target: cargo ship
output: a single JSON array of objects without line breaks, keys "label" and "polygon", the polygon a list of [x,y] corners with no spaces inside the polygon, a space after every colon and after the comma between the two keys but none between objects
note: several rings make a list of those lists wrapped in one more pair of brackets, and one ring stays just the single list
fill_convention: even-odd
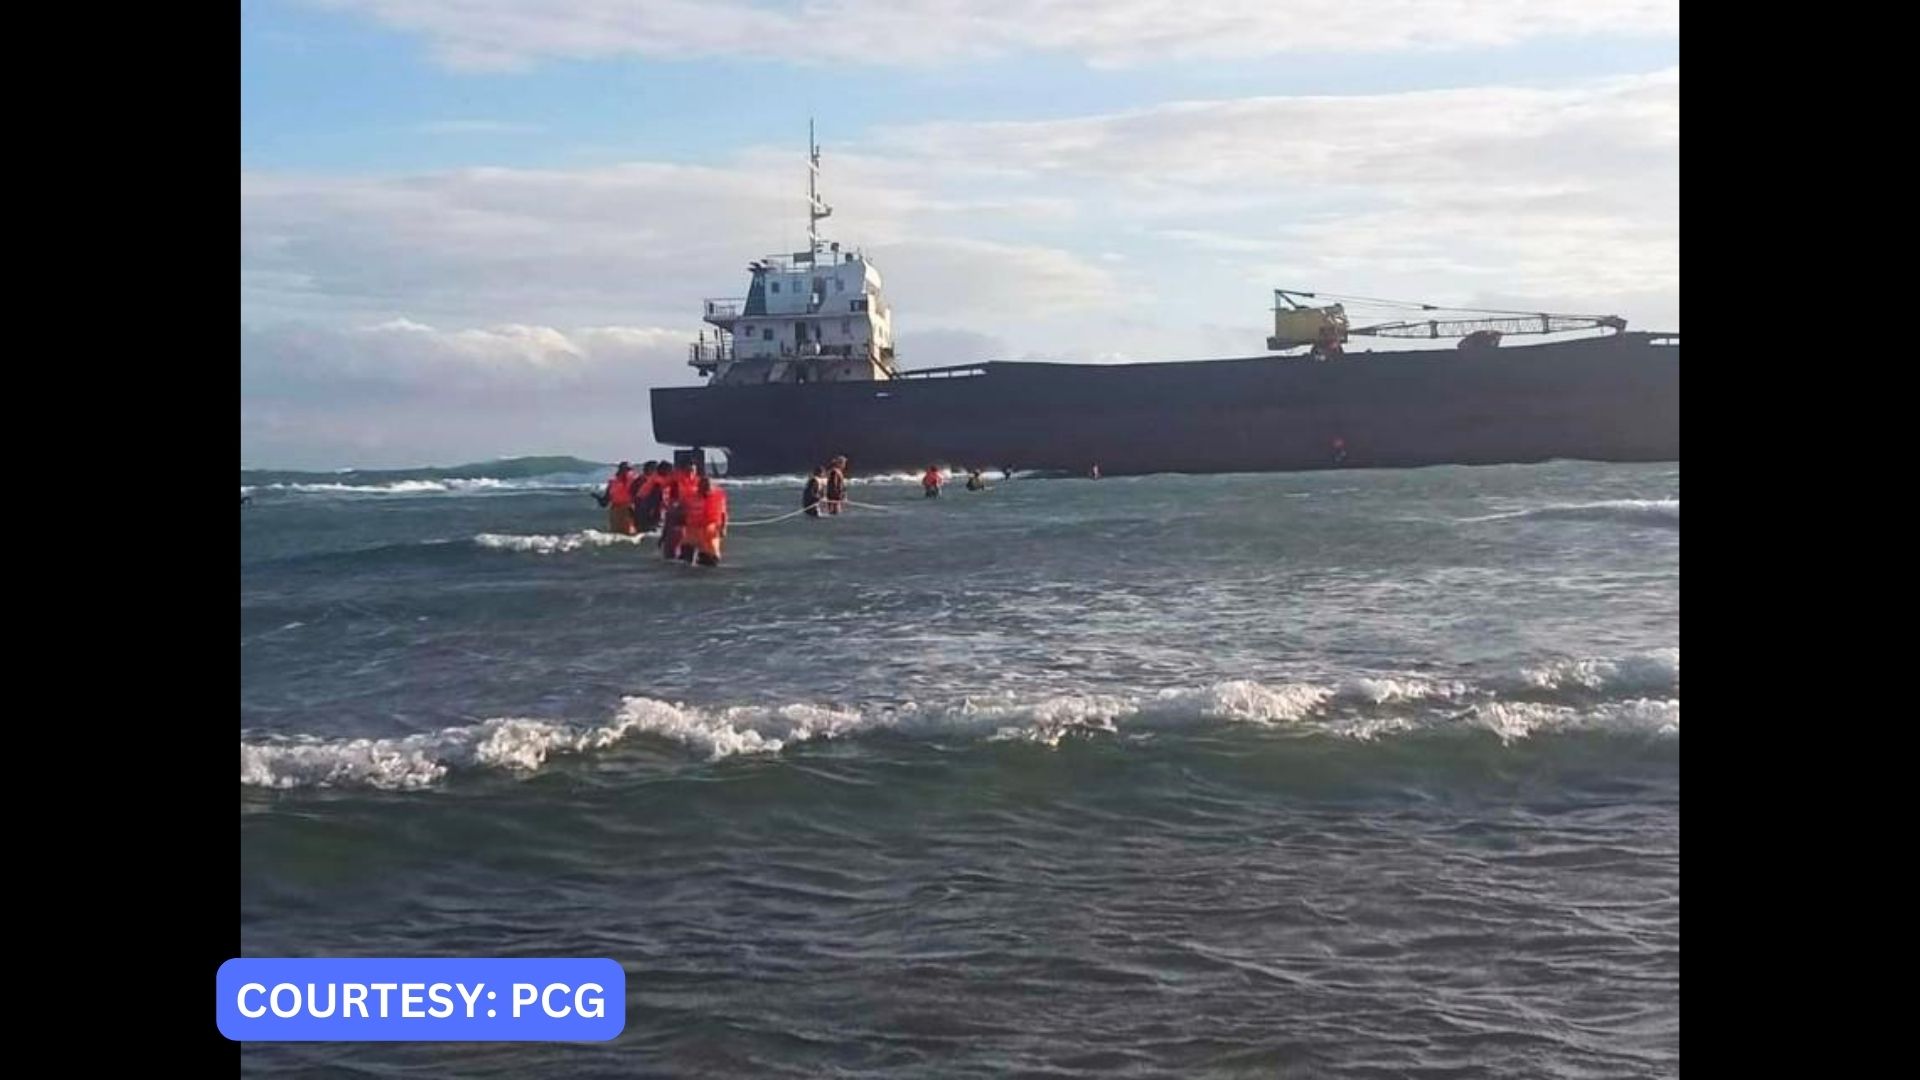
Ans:
[{"label": "cargo ship", "polygon": [[[896,366],[892,320],[879,271],[863,252],[821,238],[819,224],[833,212],[819,194],[820,153],[809,129],[808,250],[754,260],[745,297],[705,300],[702,330],[687,360],[705,385],[655,388],[650,395],[655,440],[734,475],[802,473],[837,455],[861,473],[944,467],[1107,474],[1239,472],[1523,463],[1560,459],[1630,462],[1679,460],[1678,333],[1630,331],[1619,317],[1455,310],[1408,304],[1420,317],[1354,326],[1343,300],[1391,303],[1275,289],[1268,352],[1247,357],[1111,364],[995,361],[915,370]],[[1368,350],[1350,348],[1355,338],[1449,340],[1447,347]],[[1502,345],[1507,336],[1589,334],[1523,345]]]}]

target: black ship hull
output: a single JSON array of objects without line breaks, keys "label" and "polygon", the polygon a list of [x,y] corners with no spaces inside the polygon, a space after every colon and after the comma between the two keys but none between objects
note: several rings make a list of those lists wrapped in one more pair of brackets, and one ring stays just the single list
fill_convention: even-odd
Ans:
[{"label": "black ship hull", "polygon": [[1103,475],[1173,472],[1305,471],[1314,469],[1538,462],[1556,458],[1612,461],[1679,460],[1678,338],[1630,333],[1591,339],[1525,346],[1348,354],[1332,360],[1280,357],[1118,365],[999,362],[909,375],[889,381],[661,388],[650,393],[655,439],[665,445],[725,450],[730,475],[802,473],[840,453],[861,473],[923,469],[928,465],[1084,472],[1097,465]]}]

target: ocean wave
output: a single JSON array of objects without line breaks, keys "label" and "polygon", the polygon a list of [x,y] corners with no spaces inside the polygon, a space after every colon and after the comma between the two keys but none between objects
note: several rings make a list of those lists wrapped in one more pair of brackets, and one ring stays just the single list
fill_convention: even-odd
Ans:
[{"label": "ocean wave", "polygon": [[1650,525],[1678,528],[1680,519],[1680,502],[1676,499],[1625,499],[1578,503],[1567,503],[1499,513],[1463,519],[1468,522],[1485,522],[1528,519],[1539,520],[1595,521]]},{"label": "ocean wave", "polygon": [[[1056,746],[1069,737],[1135,735],[1216,725],[1293,729],[1305,735],[1365,742],[1407,735],[1462,733],[1495,736],[1502,745],[1546,735],[1584,731],[1677,738],[1679,730],[1678,654],[1574,662],[1534,669],[1486,685],[1409,677],[1359,678],[1337,683],[1264,683],[1243,679],[1149,692],[961,699],[957,702],[859,707],[814,704],[699,706],[639,696],[627,697],[606,723],[583,725],[543,719],[504,718],[403,737],[340,739],[294,736],[241,737],[241,784],[262,788],[357,787],[410,791],[434,786],[456,771],[472,769],[535,771],[555,755],[585,753],[644,736],[665,740],[712,761],[740,755],[775,754],[795,745],[885,733],[909,738],[1017,742]],[[1597,691],[1613,695],[1599,700],[1576,700]]]},{"label": "ocean wave", "polygon": [[[568,491],[598,492],[611,473],[568,473],[526,478],[494,478],[490,477],[403,479],[368,482],[322,481],[318,480],[241,484],[240,495],[250,497],[265,493],[282,496],[373,497],[563,492]],[[743,477],[714,477],[726,488],[804,488],[808,478],[799,474]],[[918,485],[920,474],[891,473],[868,476],[853,476],[848,479],[849,487]]]},{"label": "ocean wave", "polygon": [[1622,659],[1564,659],[1522,669],[1508,688],[1517,687],[1546,691],[1577,689],[1601,694],[1644,693],[1678,693],[1680,673],[1679,649],[1674,648],[1654,651]]},{"label": "ocean wave", "polygon": [[592,530],[585,530],[559,535],[477,534],[472,542],[481,547],[496,550],[533,553],[545,555],[574,552],[586,548],[647,544],[656,539],[658,534],[648,533],[629,535]]},{"label": "ocean wave", "polygon": [[574,490],[595,490],[595,478],[581,474],[517,479],[503,479],[483,477],[456,479],[413,479],[364,484],[328,482],[292,482],[242,486],[241,495],[252,495],[262,492],[282,494],[348,496],[394,496],[451,495],[508,492],[544,492]]},{"label": "ocean wave", "polygon": [[1467,523],[1481,523],[1485,521],[1611,521],[1625,525],[1657,525],[1669,528],[1680,528],[1680,500],[1603,500],[1596,502],[1556,503],[1523,509],[1516,509],[1461,519]]}]

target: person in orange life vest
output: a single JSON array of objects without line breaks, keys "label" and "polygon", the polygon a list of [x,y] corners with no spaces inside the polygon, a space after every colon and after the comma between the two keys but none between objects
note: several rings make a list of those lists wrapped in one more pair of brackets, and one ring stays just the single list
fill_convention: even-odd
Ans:
[{"label": "person in orange life vest", "polygon": [[677,471],[671,471],[665,476],[662,494],[665,506],[661,530],[661,547],[663,558],[671,560],[678,557],[681,545],[681,532],[689,500],[696,494],[699,480],[691,462],[683,462]]},{"label": "person in orange life vest", "polygon": [[691,461],[686,461],[666,475],[663,496],[666,509],[663,516],[661,540],[663,557],[670,560],[678,557],[681,545],[680,532],[688,503],[696,496],[700,477]]},{"label": "person in orange life vest", "polygon": [[725,537],[728,521],[727,496],[723,489],[714,487],[710,478],[702,477],[694,495],[687,501],[681,531],[679,555],[682,561],[692,563],[697,559],[701,566],[718,566],[721,559],[721,540]]},{"label": "person in orange life vest", "polygon": [[667,463],[649,462],[643,466],[640,480],[636,486],[636,496],[635,500],[637,519],[642,532],[653,532],[660,526],[666,480],[672,469]]},{"label": "person in orange life vest", "polygon": [[596,499],[609,510],[609,531],[618,534],[632,535],[638,532],[634,518],[633,481],[634,477],[629,462],[621,461],[603,494]]},{"label": "person in orange life vest", "polygon": [[922,480],[924,496],[928,498],[933,498],[938,496],[942,482],[942,478],[937,466],[930,465]]},{"label": "person in orange life vest", "polygon": [[702,476],[695,469],[693,462],[688,461],[681,464],[672,479],[676,487],[675,495],[678,500],[684,502],[689,500],[697,493]]}]

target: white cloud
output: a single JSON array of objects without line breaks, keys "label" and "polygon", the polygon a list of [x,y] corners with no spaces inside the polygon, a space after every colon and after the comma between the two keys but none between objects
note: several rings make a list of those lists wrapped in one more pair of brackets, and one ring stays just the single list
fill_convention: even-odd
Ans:
[{"label": "white cloud", "polygon": [[1619,179],[1671,161],[1678,145],[1678,70],[1553,88],[1486,87],[1373,95],[1272,97],[1173,103],[1128,112],[1062,120],[924,124],[887,133],[924,168],[981,171],[989,176],[1015,175],[1094,179],[1140,192],[1273,190],[1287,182],[1368,187],[1441,187],[1552,190]]},{"label": "white cloud", "polygon": [[647,392],[651,386],[680,379],[687,355],[685,334],[677,330],[628,326],[591,326],[565,330],[535,324],[446,330],[405,318],[370,324],[329,325],[290,321],[243,326],[241,343],[242,457],[267,463],[329,467],[482,458],[523,453],[574,452],[608,457],[645,456],[653,450]]},{"label": "white cloud", "polygon": [[871,253],[877,265],[884,267],[885,282],[897,308],[901,297],[928,297],[927,315],[988,321],[989,325],[1052,312],[1072,311],[1112,304],[1116,281],[1107,269],[1077,254],[1046,247],[957,239],[930,239],[875,246]]},{"label": "white cloud", "polygon": [[617,383],[638,389],[686,356],[686,336],[677,330],[619,326],[584,327],[569,332],[543,325],[508,324],[481,328],[441,329],[405,317],[368,324],[330,325],[285,321],[242,327],[242,395],[305,397],[318,386],[349,384],[380,385],[390,396],[424,392],[485,396],[507,391]]},{"label": "white cloud", "polygon": [[[302,177],[251,173],[242,176],[243,302],[257,314],[310,314],[319,296],[364,319],[387,313],[447,321],[583,322],[647,317],[689,327],[700,296],[740,290],[747,259],[805,244],[794,179],[748,161],[733,169],[643,164],[564,172],[481,169],[399,178]],[[941,236],[926,226],[964,217],[950,200],[924,198],[910,190],[851,183],[836,201],[857,209],[856,237],[873,238],[896,306],[911,302],[917,318],[972,317],[1034,305],[1071,306],[1094,300],[1105,286],[1105,272],[1071,253],[1044,246]]]},{"label": "white cloud", "polygon": [[390,27],[425,37],[442,63],[458,69],[509,70],[542,60],[590,60],[629,56],[674,59],[732,56],[796,63],[891,65],[957,63],[1035,51],[1067,54],[1100,65],[1330,53],[1376,53],[1449,47],[1502,45],[1551,36],[1676,34],[1678,0],[1107,0],[1095,5],[1082,0],[544,0],[318,0],[327,6],[360,12]]},{"label": "white cloud", "polygon": [[1678,71],[1669,71],[1553,89],[1492,87],[1370,96],[1263,98],[1178,103],[1116,114],[1052,121],[922,125],[889,133],[913,168],[970,183],[1080,191],[1080,216],[1138,234],[1169,268],[1208,266],[1255,281],[1270,276],[1274,285],[1396,295],[1447,303],[1471,303],[1488,290],[1589,298],[1588,303],[1678,287]]}]

